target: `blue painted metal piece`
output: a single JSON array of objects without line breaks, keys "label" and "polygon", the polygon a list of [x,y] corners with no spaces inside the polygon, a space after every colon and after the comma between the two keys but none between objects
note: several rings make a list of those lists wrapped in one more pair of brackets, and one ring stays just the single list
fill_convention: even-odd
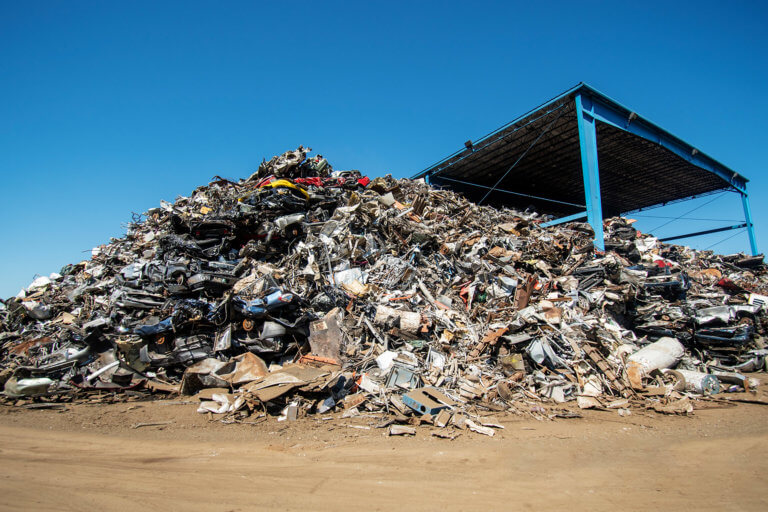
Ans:
[{"label": "blue painted metal piece", "polygon": [[549,221],[541,224],[541,227],[548,227],[586,218],[588,215],[586,211],[580,212],[575,214]]},{"label": "blue painted metal piece", "polygon": [[588,112],[592,105],[591,99],[577,92],[575,99],[584,187],[587,210],[587,221],[592,226],[595,235],[594,242],[595,247],[601,251],[605,250],[603,230],[603,221],[599,174],[597,146],[596,119]]},{"label": "blue painted metal piece", "polygon": [[751,251],[753,256],[757,256],[759,254],[755,236],[751,210],[748,194],[746,192],[746,186],[745,189],[741,194],[741,196],[747,230]]}]

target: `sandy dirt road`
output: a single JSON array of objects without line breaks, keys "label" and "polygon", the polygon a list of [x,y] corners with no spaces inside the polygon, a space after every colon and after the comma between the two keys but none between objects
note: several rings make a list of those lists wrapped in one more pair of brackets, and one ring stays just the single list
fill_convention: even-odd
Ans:
[{"label": "sandy dirt road", "polygon": [[[222,425],[194,412],[191,406],[144,402],[107,405],[75,405],[62,412],[0,407],[0,510],[111,511],[134,510],[237,511],[266,510],[530,510],[551,509],[594,510],[768,510],[768,406],[751,405],[699,411],[691,418],[669,417],[640,412],[623,419],[614,412],[585,412],[585,418],[553,421],[501,417],[505,428],[492,438],[466,433],[453,441],[434,438],[425,427],[413,438],[387,438],[372,418],[319,420],[305,419],[287,424],[270,419],[258,425]],[[167,425],[133,429],[131,425],[151,421],[170,421]]]}]

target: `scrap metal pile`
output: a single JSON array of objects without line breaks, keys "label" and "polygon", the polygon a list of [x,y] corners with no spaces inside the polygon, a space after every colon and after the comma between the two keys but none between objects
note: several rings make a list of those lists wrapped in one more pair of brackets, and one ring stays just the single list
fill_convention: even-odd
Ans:
[{"label": "scrap metal pile", "polygon": [[[478,411],[511,411],[530,414],[572,414],[551,405],[574,401],[582,408],[644,408],[673,413],[690,413],[694,397],[750,388],[757,384],[742,373],[762,370],[767,352],[762,346],[768,278],[762,257],[726,256],[669,245],[637,232],[626,218],[606,220],[606,253],[594,252],[590,225],[579,222],[541,229],[539,214],[474,205],[455,193],[430,187],[423,180],[367,179],[357,171],[335,172],[325,159],[300,148],[263,163],[251,177],[235,182],[219,178],[185,196],[135,217],[124,237],[93,249],[92,258],[35,281],[0,309],[1,374],[7,400],[54,400],[85,393],[182,393],[200,398],[199,409],[236,421],[254,414],[281,414],[283,419],[343,409],[345,415],[383,413],[393,422],[427,421],[441,427],[452,424],[491,434]],[[409,433],[408,427],[393,428],[392,433]]]}]

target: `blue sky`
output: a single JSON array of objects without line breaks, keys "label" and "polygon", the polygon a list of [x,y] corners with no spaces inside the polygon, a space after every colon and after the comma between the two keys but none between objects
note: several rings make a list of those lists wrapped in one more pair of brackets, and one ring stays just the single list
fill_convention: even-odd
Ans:
[{"label": "blue sky", "polygon": [[[35,277],[88,257],[90,248],[122,234],[132,214],[187,193],[216,175],[244,178],[265,158],[302,144],[328,156],[335,169],[357,168],[369,175],[407,176],[583,80],[749,178],[759,247],[768,245],[768,187],[763,152],[766,147],[768,7],[762,2],[289,2],[0,2],[0,206],[1,210],[0,297],[12,296]],[[740,203],[730,194],[690,214],[697,218],[741,219]],[[723,225],[707,221],[680,221],[659,229],[662,236]],[[740,234],[714,247],[723,253],[747,249],[746,235]],[[711,199],[645,213],[658,216],[677,216]],[[731,235],[727,233],[687,241],[705,248]],[[653,217],[640,219],[640,229],[651,229],[667,221]]]}]

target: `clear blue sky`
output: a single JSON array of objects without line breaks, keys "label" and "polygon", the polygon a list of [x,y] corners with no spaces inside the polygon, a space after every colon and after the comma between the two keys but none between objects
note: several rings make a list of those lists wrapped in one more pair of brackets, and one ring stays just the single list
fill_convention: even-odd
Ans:
[{"label": "clear blue sky", "polygon": [[[768,179],[765,175],[768,9],[765,2],[268,2],[24,2],[3,0],[0,4],[0,236],[0,297],[11,296],[35,277],[88,257],[89,248],[121,235],[131,215],[188,193],[214,176],[245,177],[265,158],[302,144],[328,156],[336,169],[357,168],[369,175],[407,176],[583,80],[750,178],[759,246],[768,248]],[[691,217],[741,219],[737,198],[725,197],[693,213]],[[659,229],[662,236],[723,224],[688,220]],[[724,253],[747,249],[746,236],[742,234],[715,247]],[[680,215],[703,201],[667,210],[647,211],[647,215]],[[689,241],[704,248],[724,238],[728,233]],[[648,230],[667,221],[648,217],[639,226]]]}]

